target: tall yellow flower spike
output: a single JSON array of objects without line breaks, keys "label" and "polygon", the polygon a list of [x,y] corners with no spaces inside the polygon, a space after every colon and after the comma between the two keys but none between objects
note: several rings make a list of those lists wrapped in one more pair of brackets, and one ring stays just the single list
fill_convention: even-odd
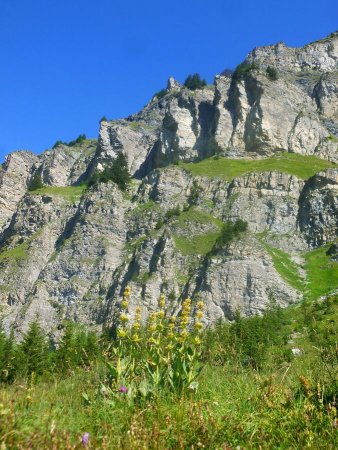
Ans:
[{"label": "tall yellow flower spike", "polygon": [[161,294],[159,300],[159,306],[162,310],[165,306],[165,295],[163,294]]},{"label": "tall yellow flower spike", "polygon": [[204,302],[202,301],[198,301],[196,305],[197,309],[202,310],[204,309]]}]

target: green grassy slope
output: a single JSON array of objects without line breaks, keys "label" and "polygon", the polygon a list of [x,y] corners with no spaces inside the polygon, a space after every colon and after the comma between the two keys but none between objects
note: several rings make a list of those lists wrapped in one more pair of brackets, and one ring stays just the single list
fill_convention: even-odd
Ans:
[{"label": "green grassy slope", "polygon": [[83,185],[73,186],[46,186],[42,188],[30,192],[31,195],[42,195],[57,196],[62,197],[71,202],[78,200],[82,196],[83,192],[88,188],[84,183]]},{"label": "green grassy slope", "polygon": [[190,234],[186,236],[174,234],[175,243],[179,251],[184,255],[205,255],[211,251],[216,241],[220,235],[223,224],[222,221],[196,208],[190,208],[190,209],[181,213],[177,219],[177,226],[183,229],[190,229],[191,225],[198,226],[199,225],[206,225],[211,224],[214,230],[206,233],[198,234]]},{"label": "green grassy slope", "polygon": [[335,292],[338,288],[338,262],[332,260],[327,253],[330,243],[317,249],[306,252],[302,255],[305,262],[302,268],[305,270],[305,280],[300,274],[300,268],[291,258],[287,253],[264,242],[263,237],[259,236],[260,241],[272,258],[274,266],[277,271],[286,282],[303,294],[305,299],[314,300],[322,296]]},{"label": "green grassy slope", "polygon": [[272,258],[274,266],[277,271],[285,281],[300,292],[303,292],[305,288],[305,281],[300,275],[298,266],[291,259],[289,255],[281,250],[271,246],[264,242],[263,245],[266,250]]},{"label": "green grassy slope", "polygon": [[329,244],[322,247],[306,253],[304,256],[305,260],[305,268],[307,272],[308,281],[309,283],[307,296],[311,299],[315,299],[323,295],[325,295],[338,289],[338,263],[331,260],[329,256],[326,253],[330,245]]},{"label": "green grassy slope", "polygon": [[336,165],[327,161],[318,158],[314,156],[307,156],[291,153],[281,153],[272,157],[259,160],[231,159],[227,158],[209,158],[196,163],[180,163],[178,166],[189,171],[195,176],[219,177],[225,180],[230,180],[235,177],[254,172],[264,172],[271,171],[284,172],[298,177],[305,180],[309,178],[319,171],[332,167],[337,167]]}]

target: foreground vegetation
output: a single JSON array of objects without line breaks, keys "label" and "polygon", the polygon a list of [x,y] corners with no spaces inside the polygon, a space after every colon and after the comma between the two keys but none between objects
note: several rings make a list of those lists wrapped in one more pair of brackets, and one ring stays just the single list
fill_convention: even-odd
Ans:
[{"label": "foreground vegetation", "polygon": [[335,164],[317,157],[284,152],[271,157],[258,160],[240,159],[233,159],[222,157],[214,157],[206,159],[196,163],[179,163],[179,166],[189,171],[195,176],[218,177],[228,181],[232,179],[249,173],[274,171],[287,173],[298,177],[305,180],[309,178],[324,169],[337,166]]},{"label": "foreground vegetation", "polygon": [[118,338],[104,336],[93,341],[94,336],[67,324],[59,350],[38,351],[36,332],[44,334],[35,326],[35,339],[26,337],[12,355],[12,361],[17,360],[17,375],[0,387],[0,445],[4,448],[70,449],[75,448],[172,449],[229,449],[242,448],[321,449],[338,448],[337,402],[338,382],[337,376],[338,362],[338,296],[333,296],[321,302],[308,302],[282,310],[272,304],[264,316],[244,319],[237,313],[232,324],[217,324],[214,329],[202,330],[199,324],[203,315],[203,303],[186,300],[179,318],[169,321],[165,320],[166,304],[164,297],[160,298],[158,311],[150,317],[146,328],[140,327],[139,312],[129,314],[129,294],[128,289],[121,303],[120,324],[117,329]]}]

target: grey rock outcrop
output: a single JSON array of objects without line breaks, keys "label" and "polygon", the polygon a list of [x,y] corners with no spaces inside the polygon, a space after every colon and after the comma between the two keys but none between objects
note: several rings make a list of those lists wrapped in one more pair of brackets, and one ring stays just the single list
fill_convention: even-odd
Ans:
[{"label": "grey rock outcrop", "polygon": [[33,165],[38,159],[33,153],[25,151],[18,152],[15,152],[7,156],[6,160],[0,170],[0,230],[13,215],[19,202],[25,194],[27,190],[27,184],[29,180]]},{"label": "grey rock outcrop", "polygon": [[269,46],[255,48],[248,56],[246,61],[250,63],[255,62],[265,69],[269,66],[274,66],[278,71],[285,72],[283,71],[298,72],[308,70],[313,70],[325,72],[337,71],[338,61],[338,31],[325,38],[299,48],[288,47],[282,42]]},{"label": "grey rock outcrop", "polygon": [[54,148],[43,153],[39,159],[39,163],[36,168],[41,175],[42,180],[45,185],[58,186],[66,186],[71,185],[81,180],[86,172],[89,165],[95,153],[97,145],[97,140],[89,140],[78,145],[72,146],[68,146],[64,144],[59,144]]}]

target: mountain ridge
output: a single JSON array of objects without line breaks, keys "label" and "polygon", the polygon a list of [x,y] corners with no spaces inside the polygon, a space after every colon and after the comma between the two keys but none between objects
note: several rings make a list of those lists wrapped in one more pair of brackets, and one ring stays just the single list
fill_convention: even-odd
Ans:
[{"label": "mountain ridge", "polygon": [[[206,302],[206,324],[225,318],[231,319],[238,308],[245,316],[260,313],[267,308],[272,297],[283,307],[299,299],[305,294],[290,284],[277,269],[276,258],[287,261],[283,255],[269,252],[267,244],[285,253],[302,273],[305,253],[332,243],[337,239],[338,141],[338,37],[337,32],[320,41],[295,49],[278,44],[253,50],[233,74],[216,76],[214,85],[191,91],[170,77],[165,93],[159,98],[155,96],[140,112],[125,119],[101,121],[98,140],[86,140],[73,146],[61,143],[38,156],[24,150],[10,154],[0,172],[0,248],[1,282],[0,297],[6,327],[13,325],[20,334],[36,316],[56,336],[64,318],[68,318],[98,327],[115,325],[120,293],[128,283],[132,286],[131,311],[142,298],[143,318],[153,309],[161,292],[173,299],[169,313],[179,313],[184,296],[202,296]],[[129,169],[134,178],[126,193],[112,183],[97,183],[87,189],[84,184],[96,172],[100,172],[115,159],[120,151],[127,156]],[[246,221],[249,229],[223,247],[217,247],[224,226],[239,219]],[[207,175],[223,164],[224,168],[233,164],[237,171],[227,179]],[[308,178],[288,173],[286,167],[298,167],[318,167]],[[35,192],[28,192],[29,184],[36,175],[40,177],[45,187]],[[196,175],[188,166],[203,161],[205,173]],[[276,166],[257,168],[260,161],[267,165],[272,157],[277,161]],[[242,163],[252,167],[243,172],[238,167]],[[269,75],[268,66],[275,70],[275,80]],[[326,264],[337,264],[327,257]],[[337,288],[333,280],[331,292]]]}]

